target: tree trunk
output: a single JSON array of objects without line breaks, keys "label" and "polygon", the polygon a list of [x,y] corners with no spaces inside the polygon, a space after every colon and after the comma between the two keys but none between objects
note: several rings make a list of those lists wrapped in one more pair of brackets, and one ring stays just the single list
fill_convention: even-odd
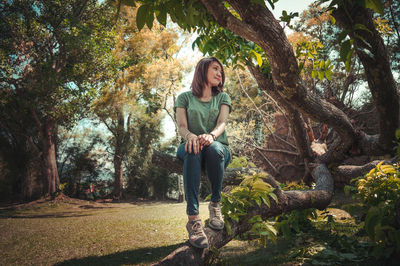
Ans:
[{"label": "tree trunk", "polygon": [[40,129],[42,133],[40,135],[42,146],[42,157],[43,173],[46,181],[47,187],[47,193],[52,196],[59,191],[60,182],[57,168],[56,157],[55,145],[54,140],[54,123],[51,118],[47,118],[41,129]]},{"label": "tree trunk", "polygon": [[122,197],[123,187],[123,167],[124,149],[123,144],[124,146],[124,137],[125,133],[124,128],[124,118],[122,110],[118,109],[117,112],[117,125],[116,134],[114,134],[115,140],[114,162],[114,189],[113,193],[115,198],[119,199]]},{"label": "tree trunk", "polygon": [[[350,30],[350,35],[354,41],[355,50],[364,67],[369,89],[370,89],[374,103],[378,111],[380,134],[378,138],[378,144],[381,153],[392,152],[393,142],[395,139],[395,131],[399,124],[399,101],[397,91],[397,86],[393,76],[387,50],[381,37],[375,27],[372,17],[372,11],[350,2],[345,1],[343,6],[339,8],[333,13],[339,25],[346,29]],[[357,24],[365,26],[367,29],[360,29],[356,30],[352,27]],[[380,151],[378,149],[375,153]]]},{"label": "tree trunk", "polygon": [[113,191],[114,197],[115,197],[119,199],[122,197],[123,185],[123,168],[122,161],[123,163],[122,156],[122,155],[120,151],[120,147],[117,146],[115,151],[114,158],[114,193]]}]

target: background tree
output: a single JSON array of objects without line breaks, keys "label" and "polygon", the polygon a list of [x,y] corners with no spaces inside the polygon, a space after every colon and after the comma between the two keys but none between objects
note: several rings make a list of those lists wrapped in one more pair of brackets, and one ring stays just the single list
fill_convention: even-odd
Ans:
[{"label": "background tree", "polygon": [[336,24],[332,24],[332,17],[322,6],[317,3],[312,3],[308,9],[301,13],[299,20],[295,22],[294,26],[295,32],[287,37],[292,44],[302,72],[302,79],[307,82],[308,87],[315,90],[324,98],[333,102],[333,98],[351,108],[360,99],[354,99],[354,94],[360,86],[365,80],[362,66],[357,58],[352,57],[353,59],[347,72],[340,55],[340,44],[337,40],[339,39],[342,31]]},{"label": "background tree", "polygon": [[[139,177],[147,173],[153,143],[161,137],[161,109],[169,110],[166,106],[167,97],[175,95],[176,90],[180,89],[180,81],[183,75],[181,63],[173,57],[179,48],[175,45],[177,34],[159,25],[154,25],[153,31],[146,29],[139,32],[136,26],[136,9],[128,6],[121,6],[119,14],[120,18],[117,28],[116,48],[113,52],[114,56],[120,63],[120,70],[116,76],[102,92],[100,97],[93,105],[94,112],[105,125],[112,135],[109,143],[112,147],[114,168],[114,196],[119,199],[122,195],[124,184],[124,176],[129,176],[126,183],[129,191],[135,191],[135,182],[138,182]],[[128,174],[124,175],[124,161]],[[138,191],[144,192],[142,187]]]},{"label": "background tree", "polygon": [[100,179],[104,180],[108,176],[108,172],[106,166],[108,162],[107,154],[104,148],[105,144],[103,140],[104,136],[101,132],[92,128],[87,128],[77,127],[73,129],[66,130],[59,126],[57,153],[57,164],[63,193],[71,197],[80,198],[84,197],[83,191],[89,188],[90,184],[100,183]]},{"label": "background tree", "polygon": [[[98,73],[107,73],[107,67],[110,60],[110,47],[113,43],[113,25],[112,18],[113,10],[107,0],[101,4],[94,0],[84,1],[68,1],[48,0],[44,1],[22,0],[1,3],[0,51],[1,61],[0,81],[1,87],[1,130],[3,139],[9,147],[23,147],[41,166],[40,178],[43,184],[43,189],[37,194],[41,195],[48,194],[53,195],[58,191],[60,182],[57,169],[56,158],[57,126],[63,126],[68,127],[74,124],[80,117],[86,113],[88,104],[93,94],[95,87],[100,86],[105,76]],[[22,180],[28,177],[26,173],[18,173]],[[2,148],[3,153],[8,152]]]}]

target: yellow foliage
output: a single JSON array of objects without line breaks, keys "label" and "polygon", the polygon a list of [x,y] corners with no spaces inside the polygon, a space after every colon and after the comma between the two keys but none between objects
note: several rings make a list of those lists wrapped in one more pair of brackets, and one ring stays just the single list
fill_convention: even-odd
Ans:
[{"label": "yellow foliage", "polygon": [[378,17],[373,20],[376,28],[379,32],[382,35],[386,36],[390,36],[395,33],[394,32],[392,28],[389,25],[388,21],[379,17]]}]

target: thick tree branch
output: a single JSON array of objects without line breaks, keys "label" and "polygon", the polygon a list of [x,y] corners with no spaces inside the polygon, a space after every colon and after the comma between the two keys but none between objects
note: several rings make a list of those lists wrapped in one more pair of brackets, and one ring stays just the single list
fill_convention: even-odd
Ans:
[{"label": "thick tree branch", "polygon": [[[382,161],[383,160],[375,160],[363,165],[342,165],[340,166],[335,170],[334,179],[337,182],[345,183],[349,183],[351,179],[353,179],[363,175],[372,169],[375,168],[378,163]],[[392,164],[395,160],[393,159],[391,160],[386,160],[385,159],[384,164]]]},{"label": "thick tree branch", "polygon": [[[376,29],[372,17],[372,11],[351,2],[346,2],[333,13],[339,25],[346,29],[350,29],[350,34],[354,42],[356,52],[364,67],[366,76],[373,100],[378,112],[380,133],[378,140],[378,144],[381,149],[381,153],[386,152],[391,152],[395,138],[395,131],[399,124],[399,101],[397,91],[397,86],[393,76],[387,51],[382,38]],[[358,24],[365,26],[369,30],[361,29],[355,30],[353,25]],[[375,153],[380,151],[376,149]]]},{"label": "thick tree branch", "polygon": [[249,28],[244,22],[235,17],[226,9],[221,1],[209,0],[200,0],[204,5],[207,9],[221,26],[229,29],[239,35],[249,40],[254,41],[258,38],[257,37],[254,31]]}]

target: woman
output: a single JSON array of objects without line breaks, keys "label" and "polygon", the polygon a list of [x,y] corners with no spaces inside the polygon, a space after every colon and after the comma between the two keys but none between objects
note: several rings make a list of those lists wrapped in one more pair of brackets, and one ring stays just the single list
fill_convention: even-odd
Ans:
[{"label": "woman", "polygon": [[222,64],[217,58],[212,57],[200,59],[196,67],[191,87],[191,91],[185,92],[179,95],[175,104],[175,110],[179,133],[183,138],[185,142],[180,145],[177,152],[177,157],[184,161],[184,178],[185,196],[187,203],[187,208],[188,222],[186,226],[189,234],[189,242],[194,246],[200,248],[208,248],[208,241],[203,229],[201,220],[199,216],[199,208],[198,196],[202,166],[205,166],[206,171],[211,184],[212,195],[210,205],[209,203],[210,220],[209,225],[212,229],[219,230],[223,229],[224,223],[219,202],[221,197],[222,179],[224,171],[230,160],[230,153],[225,128],[228,116],[231,110],[231,101],[229,95],[222,91],[225,80],[225,77]]}]

